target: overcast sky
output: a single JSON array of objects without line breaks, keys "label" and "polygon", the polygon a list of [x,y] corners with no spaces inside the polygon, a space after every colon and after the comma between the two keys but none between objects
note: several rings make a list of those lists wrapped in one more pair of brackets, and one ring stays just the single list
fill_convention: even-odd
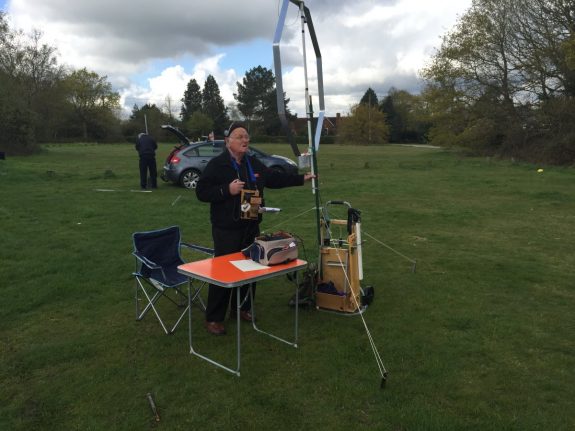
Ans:
[{"label": "overcast sky", "polygon": [[[226,104],[234,101],[233,94],[247,70],[260,65],[274,71],[272,44],[282,0],[0,0],[0,8],[8,13],[12,27],[27,30],[34,28],[42,31],[46,42],[58,48],[61,63],[77,68],[85,67],[107,77],[122,97],[122,101],[128,112],[135,103],[141,106],[148,102],[164,107],[170,97],[175,113],[179,113],[180,100],[190,79],[195,78],[201,87],[209,74],[214,75]],[[381,100],[391,87],[418,92],[421,84],[416,74],[440,44],[440,36],[446,33],[471,4],[471,0],[445,0],[437,2],[417,0],[308,0],[305,4],[309,7],[322,56],[326,114],[346,113],[371,86]],[[296,6],[290,3],[281,44],[284,89],[291,100],[289,107],[300,116],[305,116],[301,24]],[[310,92],[313,98],[317,94],[316,63],[309,36],[306,41]]]}]

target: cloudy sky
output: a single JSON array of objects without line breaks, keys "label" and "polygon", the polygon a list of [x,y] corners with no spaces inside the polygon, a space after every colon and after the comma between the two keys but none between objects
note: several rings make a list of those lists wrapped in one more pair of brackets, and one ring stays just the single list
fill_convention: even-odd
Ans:
[{"label": "cloudy sky", "polygon": [[[0,0],[0,9],[8,13],[12,28],[41,30],[47,43],[58,48],[61,63],[76,68],[87,68],[107,77],[120,94],[128,112],[134,104],[154,103],[164,109],[170,102],[175,113],[179,112],[180,100],[190,79],[195,78],[201,87],[209,73],[215,77],[226,105],[234,101],[233,94],[247,70],[260,65],[273,70],[273,55],[272,44],[282,0]],[[470,5],[472,0],[445,0],[438,2],[419,0],[307,0],[306,4],[310,9],[322,56],[326,114],[346,113],[361,97],[370,86],[381,100],[392,86],[417,93],[421,86],[416,74],[440,44],[440,36],[449,30]],[[289,107],[300,116],[305,116],[301,23],[296,5],[289,4],[281,45],[284,89],[291,100]],[[313,98],[317,93],[314,53],[308,36],[306,41],[310,92]]]}]

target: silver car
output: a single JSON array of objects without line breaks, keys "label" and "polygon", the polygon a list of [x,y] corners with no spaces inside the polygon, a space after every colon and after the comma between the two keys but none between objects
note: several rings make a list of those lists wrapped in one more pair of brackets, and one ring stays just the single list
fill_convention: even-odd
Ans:
[{"label": "silver car", "polygon": [[[214,157],[220,154],[225,148],[225,142],[222,140],[207,140],[193,143],[178,129],[170,125],[163,125],[162,128],[170,131],[178,136],[181,143],[172,150],[166,159],[161,176],[164,181],[178,184],[189,189],[194,189],[202,172],[209,161]],[[253,148],[250,144],[249,155],[253,156],[260,160],[263,164],[269,168],[290,173],[297,173],[298,169],[297,164],[289,158],[277,155],[269,155],[260,150]]]}]

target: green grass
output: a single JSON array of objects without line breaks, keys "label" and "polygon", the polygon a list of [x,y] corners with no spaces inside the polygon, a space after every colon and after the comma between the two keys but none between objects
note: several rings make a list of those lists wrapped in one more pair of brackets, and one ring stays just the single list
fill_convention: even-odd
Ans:
[{"label": "green grass", "polygon": [[[38,156],[0,160],[0,430],[25,430],[258,429],[507,430],[570,430],[575,428],[575,291],[574,278],[575,172],[571,169],[546,167],[539,175],[536,166],[479,158],[461,158],[447,151],[396,146],[380,148],[325,146],[318,153],[322,200],[346,200],[362,211],[362,231],[418,262],[415,275],[408,261],[364,235],[365,283],[375,286],[375,300],[364,316],[389,373],[387,388],[380,391],[378,370],[360,318],[313,311],[301,311],[298,350],[247,330],[243,331],[242,376],[238,378],[189,355],[186,325],[167,337],[151,315],[139,323],[134,320],[132,232],[178,224],[189,242],[211,245],[207,205],[197,201],[194,193],[165,183],[152,193],[130,192],[138,189],[137,155],[131,145],[50,145]],[[266,215],[263,229],[283,228],[303,237],[308,260],[316,260],[314,212],[314,199],[308,187],[267,191],[267,204],[284,209],[279,215]],[[287,305],[292,292],[285,279],[260,285],[257,302],[261,327],[290,336],[293,312]],[[233,365],[234,324],[229,324],[231,335],[216,339],[199,330],[197,348]],[[145,397],[152,392],[162,420],[156,425]],[[288,145],[257,145],[264,150],[289,156]],[[158,157],[159,165],[171,147],[162,144]],[[333,206],[333,216],[341,219],[340,208]]]}]

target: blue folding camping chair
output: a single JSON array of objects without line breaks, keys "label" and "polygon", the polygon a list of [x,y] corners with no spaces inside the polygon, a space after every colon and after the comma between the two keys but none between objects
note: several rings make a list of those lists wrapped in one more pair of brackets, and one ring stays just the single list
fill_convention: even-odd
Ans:
[{"label": "blue folding camping chair", "polygon": [[[201,285],[196,289],[189,302],[186,294],[181,291],[180,287],[188,283],[188,278],[178,272],[177,267],[184,263],[180,253],[183,247],[213,255],[213,249],[181,242],[180,226],[174,226],[163,229],[133,233],[134,255],[136,259],[136,268],[133,274],[136,281],[136,319],[141,321],[151,309],[156,316],[166,334],[172,334],[181,322],[191,304],[196,300],[205,311],[205,305],[200,295]],[[156,304],[160,298],[164,298],[180,308],[184,308],[172,328],[168,330],[158,310]],[[147,300],[147,304],[141,312],[139,295],[140,290]],[[179,298],[179,302],[173,299],[174,295]]]}]

